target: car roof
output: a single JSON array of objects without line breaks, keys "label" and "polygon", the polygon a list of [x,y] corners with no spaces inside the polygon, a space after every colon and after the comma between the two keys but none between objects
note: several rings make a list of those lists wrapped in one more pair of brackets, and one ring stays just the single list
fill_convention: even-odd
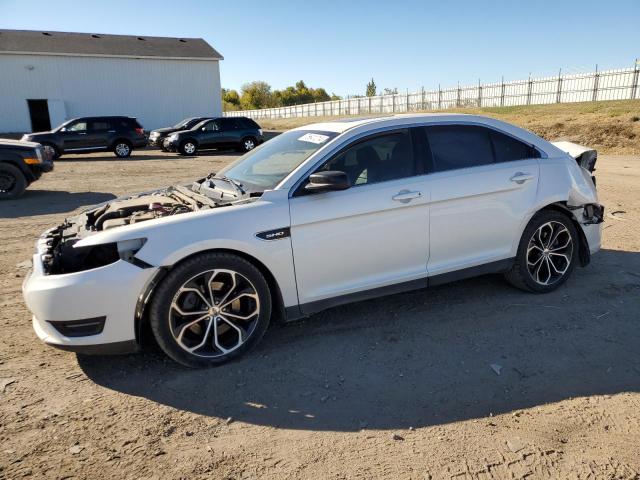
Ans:
[{"label": "car roof", "polygon": [[463,114],[422,113],[424,114],[394,114],[366,117],[357,117],[310,124],[296,128],[295,130],[323,130],[338,133],[342,133],[353,128],[365,125],[379,126],[396,125],[401,125],[404,123],[413,123],[423,121],[435,122],[441,120],[452,120],[456,118],[468,120],[472,117],[487,118],[473,115]]}]

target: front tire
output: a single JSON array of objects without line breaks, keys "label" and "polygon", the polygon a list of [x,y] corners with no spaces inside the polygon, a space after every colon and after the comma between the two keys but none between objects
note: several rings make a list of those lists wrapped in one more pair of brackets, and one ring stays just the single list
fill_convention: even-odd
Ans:
[{"label": "front tire", "polygon": [[52,160],[57,160],[60,156],[60,152],[58,148],[54,145],[50,143],[42,143],[43,148],[48,155],[49,155]]},{"label": "front tire", "polygon": [[194,155],[196,154],[198,146],[197,145],[195,141],[191,140],[185,140],[180,144],[179,149],[180,153],[187,156]]},{"label": "front tire", "polygon": [[515,262],[511,270],[505,274],[505,278],[513,285],[523,290],[538,293],[546,293],[555,290],[567,280],[575,267],[578,257],[579,242],[576,228],[570,218],[560,212],[544,210],[535,214],[527,226],[521,238]]},{"label": "front tire", "polygon": [[27,186],[27,180],[22,172],[16,166],[6,163],[0,163],[0,199],[3,200],[13,199],[17,198],[23,194]]},{"label": "front tire", "polygon": [[246,137],[242,139],[239,147],[240,151],[244,152],[248,152],[254,149],[257,145],[257,144],[256,140],[252,137]]},{"label": "front tire", "polygon": [[113,150],[114,154],[119,158],[126,158],[130,156],[132,151],[132,147],[131,143],[125,140],[118,140],[114,145]]},{"label": "front tire", "polygon": [[155,338],[160,347],[170,358],[187,367],[198,368],[220,365],[240,356],[252,349],[266,332],[271,317],[271,298],[268,285],[263,275],[253,264],[238,256],[225,253],[204,253],[191,258],[180,264],[167,275],[154,294],[150,309],[150,325]]}]

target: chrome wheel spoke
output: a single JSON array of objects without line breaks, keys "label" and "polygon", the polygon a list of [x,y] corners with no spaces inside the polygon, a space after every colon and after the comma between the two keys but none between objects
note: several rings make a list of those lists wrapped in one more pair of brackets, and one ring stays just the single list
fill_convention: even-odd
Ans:
[{"label": "chrome wheel spoke", "polygon": [[[182,326],[178,335],[175,340],[185,349],[191,352],[203,346],[206,342],[211,326],[212,320],[208,314],[197,319]],[[194,346],[190,347],[184,344],[183,339],[186,332],[191,328],[196,325],[203,320],[207,320],[207,325],[205,329],[205,332],[200,342]]]},{"label": "chrome wheel spoke", "polygon": [[169,323],[173,337],[179,346],[190,354],[211,358],[223,356],[235,350],[245,343],[255,329],[259,318],[260,304],[256,288],[247,277],[235,271],[223,269],[211,269],[196,275],[188,280],[177,290],[169,310]]},{"label": "chrome wheel spoke", "polygon": [[185,292],[192,292],[199,296],[202,301],[210,308],[212,307],[212,303],[210,303],[209,299],[208,301],[199,289],[190,287],[185,287],[181,288],[180,293]]},{"label": "chrome wheel spoke", "polygon": [[226,302],[228,298],[235,289],[236,289],[237,285],[236,276],[236,272],[232,272],[231,276],[232,282],[231,286],[227,292],[220,301],[220,308],[222,309],[226,306]]},{"label": "chrome wheel spoke", "polygon": [[[568,257],[566,255],[562,254],[554,253],[550,253],[549,258],[548,256],[548,261],[557,274],[561,274],[561,275],[565,273],[568,268],[570,261]],[[554,261],[554,257],[560,257],[564,259],[566,263],[564,268],[559,268],[556,266],[556,262]]]},{"label": "chrome wheel spoke", "polygon": [[[236,349],[241,346],[244,341],[244,331],[233,323],[221,316],[214,320],[214,330],[213,342],[215,347],[225,354],[230,352]],[[237,342],[229,347],[223,345],[219,342],[219,338],[220,322],[222,322],[229,327],[233,329],[237,332]]]},{"label": "chrome wheel spoke", "polygon": [[565,225],[556,221],[550,221],[540,226],[532,236],[527,247],[526,258],[527,266],[532,279],[541,285],[548,286],[560,280],[568,270],[571,263],[573,252],[573,242],[571,234]]}]

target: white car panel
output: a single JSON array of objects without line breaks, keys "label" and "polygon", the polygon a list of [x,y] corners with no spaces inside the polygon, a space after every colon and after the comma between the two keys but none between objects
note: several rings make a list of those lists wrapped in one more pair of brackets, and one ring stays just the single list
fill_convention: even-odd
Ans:
[{"label": "white car panel", "polygon": [[[428,254],[429,231],[428,192],[424,190],[427,176],[421,176],[368,185],[355,186],[347,190],[295,197],[290,200],[291,218],[291,232],[300,304],[304,304],[327,298],[425,277]],[[399,201],[393,197],[409,191],[416,198]]]},{"label": "white car panel", "polygon": [[431,194],[430,256],[428,266],[430,276],[513,257],[513,241],[524,217],[528,214],[530,207],[535,201],[538,182],[539,168],[537,159],[531,159],[435,173],[429,176],[429,187]]},{"label": "white car panel", "polygon": [[[138,298],[144,287],[156,272],[154,268],[142,269],[123,261],[87,271],[51,276],[43,274],[40,255],[36,254],[33,258],[34,268],[24,284],[24,295],[27,306],[33,314],[33,322],[39,337],[47,343],[59,346],[105,344],[135,340],[134,320],[135,310]],[[66,337],[52,327],[49,321],[63,321],[87,319],[106,316],[104,330],[100,334],[83,337]]]}]

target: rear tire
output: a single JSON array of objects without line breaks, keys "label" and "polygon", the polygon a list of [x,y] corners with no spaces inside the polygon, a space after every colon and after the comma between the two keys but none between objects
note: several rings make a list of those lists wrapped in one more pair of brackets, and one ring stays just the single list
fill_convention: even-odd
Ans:
[{"label": "rear tire", "polygon": [[193,140],[189,140],[184,141],[180,144],[179,149],[180,154],[188,156],[192,155],[196,155],[198,147],[197,143]]},{"label": "rear tire", "polygon": [[23,194],[27,186],[27,180],[23,173],[15,166],[7,163],[0,163],[0,199],[3,200],[14,199]]},{"label": "rear tire", "polygon": [[575,225],[568,216],[556,211],[544,210],[535,214],[525,229],[521,238],[513,267],[505,275],[506,280],[516,287],[525,291],[537,293],[546,293],[555,290],[567,280],[571,274],[579,257],[579,240]]},{"label": "rear tire", "polygon": [[126,158],[130,156],[132,151],[132,146],[130,142],[126,140],[119,140],[115,142],[113,149],[114,154],[119,158]]},{"label": "rear tire", "polygon": [[187,367],[197,368],[221,365],[248,352],[257,344],[267,330],[271,315],[271,298],[268,284],[259,270],[247,260],[232,254],[211,252],[197,255],[185,261],[169,272],[155,292],[151,303],[149,320],[152,332],[160,348],[173,360]]}]

